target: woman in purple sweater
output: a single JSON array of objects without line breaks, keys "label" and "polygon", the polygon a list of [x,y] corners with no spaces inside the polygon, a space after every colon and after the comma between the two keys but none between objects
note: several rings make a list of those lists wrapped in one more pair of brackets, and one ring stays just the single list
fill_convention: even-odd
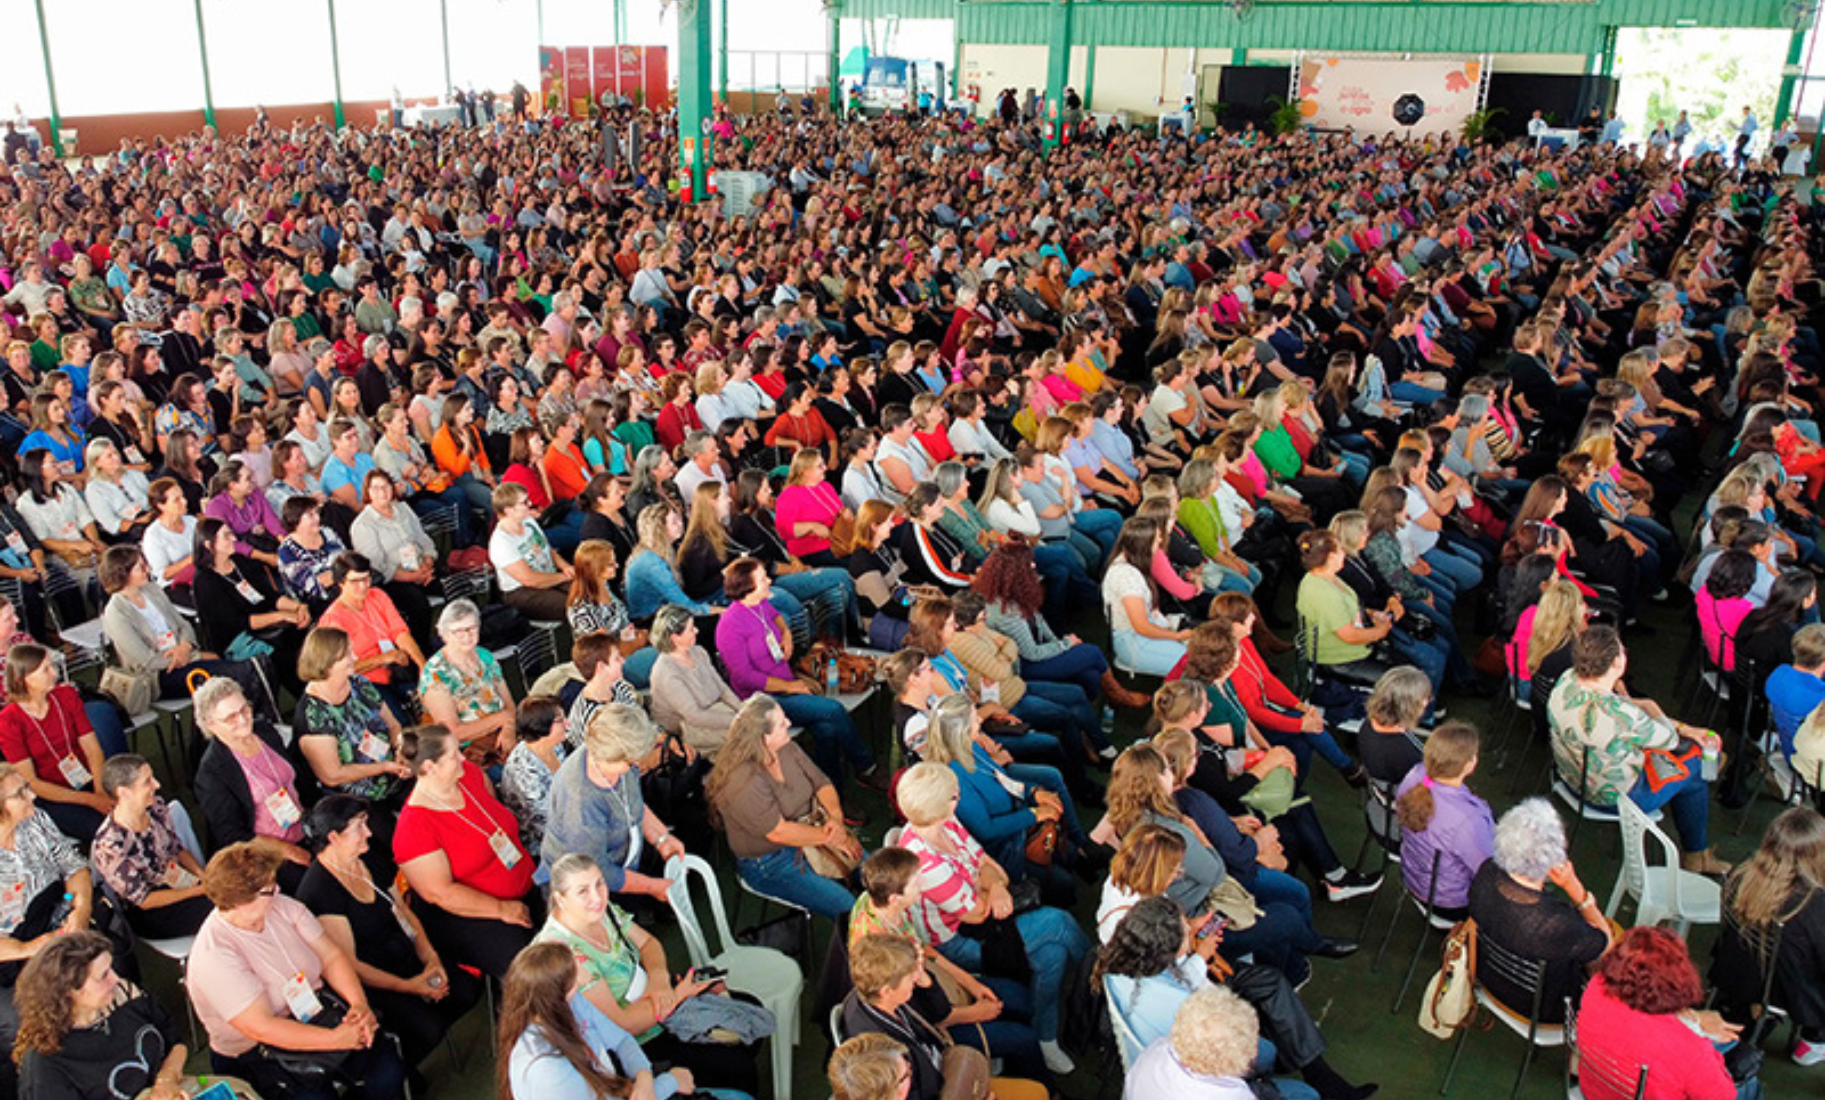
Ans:
[{"label": "woman in purple sweater", "polygon": [[798,676],[790,667],[793,644],[790,629],[768,599],[773,586],[760,561],[745,556],[725,566],[723,590],[731,604],[717,620],[716,643],[734,693],[744,700],[760,692],[773,696],[794,726],[802,727],[813,737],[813,759],[824,773],[839,782],[845,758],[863,784],[885,791],[885,780],[840,701],[820,694],[821,686]]},{"label": "woman in purple sweater", "polygon": [[1439,726],[1426,743],[1423,763],[1414,767],[1398,787],[1396,810],[1402,830],[1401,866],[1405,888],[1414,898],[1424,900],[1430,890],[1434,855],[1439,857],[1433,909],[1439,916],[1455,921],[1467,917],[1470,884],[1479,868],[1494,854],[1494,821],[1489,805],[1465,786],[1478,761],[1479,735],[1474,727],[1458,721]]}]

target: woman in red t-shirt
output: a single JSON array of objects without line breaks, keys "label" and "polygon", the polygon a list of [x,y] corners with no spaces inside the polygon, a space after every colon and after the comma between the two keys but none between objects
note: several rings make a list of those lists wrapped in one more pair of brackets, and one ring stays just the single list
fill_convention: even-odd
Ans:
[{"label": "woman in red t-shirt", "polygon": [[5,665],[5,682],[10,701],[0,713],[0,753],[28,779],[39,806],[66,835],[83,842],[91,841],[108,813],[112,813],[113,801],[100,792],[99,779],[104,757],[77,691],[60,683],[57,667],[45,646],[21,643],[8,650]]},{"label": "woman in red t-shirt", "polygon": [[442,958],[503,977],[516,954],[531,942],[544,914],[543,900],[532,881],[536,862],[519,843],[517,818],[497,799],[484,772],[465,760],[455,736],[443,726],[427,725],[404,730],[400,739],[400,759],[411,767],[417,783],[398,817],[394,838],[394,855],[416,899],[414,909]]}]

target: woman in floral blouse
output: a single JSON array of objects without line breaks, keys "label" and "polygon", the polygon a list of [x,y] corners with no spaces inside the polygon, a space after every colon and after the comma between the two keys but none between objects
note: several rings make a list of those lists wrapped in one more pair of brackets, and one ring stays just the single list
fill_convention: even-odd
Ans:
[{"label": "woman in floral blouse", "polygon": [[427,661],[419,682],[427,721],[449,728],[462,745],[465,756],[484,767],[501,762],[513,746],[516,708],[499,663],[492,653],[480,647],[480,611],[472,601],[460,599],[446,605],[436,626],[445,645]]},{"label": "woman in floral blouse", "polygon": [[202,866],[185,845],[175,820],[183,811],[158,795],[160,786],[145,758],[123,753],[106,761],[100,779],[103,792],[115,801],[115,808],[96,834],[91,851],[91,865],[96,875],[126,906],[126,916],[135,933],[145,938],[168,939],[195,935],[213,908],[201,887]]},{"label": "woman in floral blouse", "polygon": [[552,697],[535,695],[526,699],[518,709],[516,741],[504,764],[499,789],[500,799],[518,818],[521,842],[529,852],[539,852],[545,833],[550,790],[553,778],[570,751],[567,740],[569,725],[566,713],[558,700]]}]

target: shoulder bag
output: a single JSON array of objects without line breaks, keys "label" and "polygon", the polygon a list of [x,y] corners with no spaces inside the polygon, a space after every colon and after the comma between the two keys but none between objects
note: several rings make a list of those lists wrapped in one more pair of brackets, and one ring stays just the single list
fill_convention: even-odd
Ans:
[{"label": "shoulder bag", "polygon": [[1475,1020],[1477,1007],[1474,995],[1476,956],[1476,927],[1474,919],[1466,919],[1455,926],[1448,935],[1442,949],[1441,968],[1430,980],[1421,1001],[1419,1012],[1419,1023],[1422,1029],[1439,1039],[1450,1039]]}]

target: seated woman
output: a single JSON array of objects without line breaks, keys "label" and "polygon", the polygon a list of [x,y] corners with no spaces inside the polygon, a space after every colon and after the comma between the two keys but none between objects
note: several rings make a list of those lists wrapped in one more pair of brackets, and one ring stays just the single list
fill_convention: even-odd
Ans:
[{"label": "seated woman", "polygon": [[238,660],[268,659],[279,682],[296,692],[301,686],[296,679],[296,660],[312,611],[306,604],[276,592],[264,570],[244,568],[245,561],[235,552],[236,535],[223,521],[210,517],[199,522],[196,533],[194,594],[200,635],[205,645]]},{"label": "seated woman", "polygon": [[1177,615],[1162,614],[1156,588],[1150,578],[1153,558],[1164,543],[1165,534],[1154,521],[1136,518],[1122,525],[1102,582],[1103,605],[1111,626],[1115,665],[1140,674],[1166,676],[1184,657],[1191,630],[1182,626]]},{"label": "seated woman", "polygon": [[730,563],[724,571],[723,590],[731,604],[717,622],[716,631],[717,651],[722,660],[734,692],[743,699],[764,692],[770,695],[792,723],[803,727],[813,736],[815,757],[823,774],[839,778],[846,761],[861,783],[884,791],[887,779],[860,738],[847,710],[839,700],[822,695],[823,686],[800,677],[790,666],[795,644],[780,612],[768,600],[773,593],[772,580],[757,559],[745,557]]},{"label": "seated woman", "polygon": [[[48,940],[24,967],[12,994],[21,1024],[16,1048],[19,1095],[35,1097],[59,1096],[75,1100],[112,1100],[123,1095],[151,1100],[181,1100],[188,1095],[183,1069],[189,1053],[179,1024],[154,997],[115,974],[109,940],[94,932],[80,932]],[[0,1070],[0,1085],[11,1086],[10,1072]]]},{"label": "seated woman", "polygon": [[1390,670],[1379,679],[1365,704],[1366,723],[1356,742],[1363,766],[1369,778],[1378,784],[1397,785],[1423,762],[1424,740],[1418,731],[1420,722],[1433,697],[1430,681],[1422,672],[1411,666],[1402,665]]},{"label": "seated woman", "polygon": [[199,650],[195,632],[160,587],[152,583],[146,559],[136,546],[111,547],[102,559],[99,577],[103,590],[111,594],[102,618],[104,634],[122,670],[130,676],[152,679],[153,699],[188,698],[190,680],[198,671],[207,676],[232,679],[240,684],[263,716],[272,716],[276,709],[262,674],[250,660],[223,660],[211,652]]},{"label": "seated woman", "polygon": [[1094,972],[1098,990],[1126,1025],[1121,1033],[1124,1061],[1132,1064],[1148,1046],[1168,1035],[1180,1006],[1193,994],[1217,984],[1211,977],[1212,968],[1236,994],[1255,1003],[1262,1034],[1253,1075],[1270,1076],[1280,1055],[1306,1078],[1305,1084],[1282,1077],[1273,1082],[1284,1097],[1366,1098],[1377,1090],[1374,1084],[1356,1086],[1342,1079],[1324,1058],[1325,1040],[1287,980],[1269,968],[1245,965],[1233,971],[1214,956],[1223,936],[1220,927],[1201,933],[1167,897],[1153,896],[1140,901],[1122,917],[1099,954]]},{"label": "seated woman", "polygon": [[186,847],[175,822],[184,809],[157,795],[160,787],[147,760],[128,752],[108,759],[101,772],[101,787],[116,802],[111,813],[96,834],[89,857],[96,876],[127,906],[125,916],[137,935],[151,939],[173,939],[195,935],[212,908],[201,887],[202,864]]},{"label": "seated woman", "polygon": [[385,592],[423,645],[429,642],[432,584],[436,575],[437,547],[411,508],[400,507],[393,479],[383,471],[370,471],[362,483],[366,505],[354,519],[351,532],[353,549],[370,561],[373,582]]},{"label": "seated woman", "polygon": [[668,603],[655,615],[651,632],[652,648],[660,654],[651,672],[651,714],[659,726],[668,733],[681,735],[687,745],[713,758],[727,740],[729,727],[742,702],[718,670],[710,654],[698,643],[698,625],[686,609]]},{"label": "seated woman", "polygon": [[[1033,564],[1045,580],[1053,612],[1062,613],[1070,607],[1069,598],[1092,601],[1097,586],[1087,569],[1103,557],[1099,542],[1086,535],[1075,533],[1065,515],[1066,506],[1052,485],[1044,480],[1043,468],[1036,458],[1031,462],[1031,479],[1016,456],[997,460],[990,469],[977,507],[994,530],[1006,536],[1022,536],[1021,541],[1031,543]],[[1016,541],[1008,537],[1002,545]],[[1031,454],[1030,446],[1021,454]]]},{"label": "seated woman", "polygon": [[774,492],[765,469],[744,469],[729,482],[728,536],[733,550],[758,559],[768,568],[776,592],[785,593],[805,609],[801,615],[786,610],[800,641],[807,645],[820,638],[847,638],[855,615],[856,598],[851,577],[843,566],[813,567],[788,551],[774,512]]},{"label": "seated woman", "polygon": [[774,696],[757,694],[744,703],[730,728],[728,738],[704,786],[705,797],[714,814],[719,815],[739,875],[754,890],[837,920],[854,906],[855,897],[845,884],[815,873],[802,849],[826,847],[859,866],[864,852],[848,826],[838,794],[829,777],[792,741],[790,720]]},{"label": "seated woman", "polygon": [[1088,691],[1077,683],[1044,680],[1028,681],[1022,677],[1018,647],[1012,639],[994,630],[986,621],[986,599],[975,591],[964,591],[951,601],[953,630],[949,633],[946,653],[954,657],[967,673],[967,684],[976,695],[992,694],[1017,717],[1040,728],[1056,731],[1068,755],[1075,754],[1078,761],[1093,763],[1114,755],[1091,703],[1101,688]]},{"label": "seated woman", "polygon": [[229,461],[210,482],[210,497],[203,509],[204,517],[218,519],[234,533],[232,552],[272,570],[277,570],[277,548],[286,530],[265,494],[260,491],[250,470],[237,461]]},{"label": "seated woman", "polygon": [[1560,781],[1577,791],[1589,805],[1610,809],[1625,795],[1648,813],[1667,806],[1681,840],[1681,866],[1687,871],[1723,876],[1731,867],[1713,854],[1708,842],[1709,786],[1694,752],[1685,777],[1656,784],[1649,779],[1647,751],[1689,752],[1691,743],[1717,752],[1722,740],[1716,733],[1673,720],[1650,700],[1631,699],[1619,684],[1628,667],[1627,654],[1614,627],[1594,625],[1573,642],[1571,674],[1561,678],[1551,694],[1547,712],[1555,764]]},{"label": "seated woman", "polygon": [[883,500],[872,498],[863,502],[857,512],[852,539],[844,548],[843,562],[853,581],[867,641],[873,647],[890,652],[898,649],[908,630],[907,611],[910,592],[905,583],[905,569],[893,536],[896,519],[894,507]]},{"label": "seated woman", "polygon": [[899,525],[894,536],[896,549],[905,568],[908,583],[930,585],[946,590],[965,587],[969,582],[976,565],[963,544],[939,524],[946,511],[945,502],[937,486],[930,482],[920,482],[911,489],[899,506],[905,521]]},{"label": "seated woman", "polygon": [[[945,696],[933,707],[920,755],[924,760],[949,766],[957,778],[961,795],[954,814],[976,841],[1016,880],[1034,878],[1049,903],[1068,908],[1076,895],[1069,869],[1091,845],[1078,819],[1074,801],[1062,791],[1063,781],[1054,769],[1033,765],[1020,766],[1025,783],[1001,767],[991,754],[996,744],[981,732],[980,721],[966,695],[954,693]],[[1051,863],[1029,862],[1026,852],[1029,831],[1048,822],[1056,822],[1062,831]]]},{"label": "seated woman", "polygon": [[1721,552],[1696,594],[1695,600],[1702,641],[1712,664],[1728,673],[1735,669],[1737,633],[1740,624],[1757,605],[1751,594],[1761,567],[1754,556],[1746,550],[1731,548]]},{"label": "seated woman", "polygon": [[[776,1026],[768,1012],[751,1003],[730,999],[720,981],[696,980],[689,969],[676,980],[668,969],[664,946],[613,903],[600,866],[589,856],[571,852],[551,864],[551,911],[534,942],[561,944],[573,958],[577,970],[576,995],[638,1041],[643,1055],[665,1064],[683,1065],[702,1083],[755,1094],[758,1079],[757,1064],[763,1040]],[[721,1042],[703,1033],[718,1026],[745,1033],[740,1042]]]},{"label": "seated woman", "polygon": [[407,1068],[393,1043],[384,1038],[353,961],[303,903],[281,895],[273,879],[282,856],[259,844],[234,843],[217,852],[204,870],[203,886],[214,908],[199,931],[187,963],[187,988],[198,1019],[208,1036],[213,1073],[244,1078],[264,1095],[292,1097],[296,1100],[335,1100],[339,1093],[327,1075],[296,1076],[274,1052],[343,1051],[337,1075],[350,1083],[344,1095],[367,1100],[399,1100],[405,1096]]},{"label": "seated woman", "polygon": [[59,682],[58,665],[44,646],[28,643],[12,646],[5,657],[5,680],[9,701],[0,712],[0,754],[29,780],[40,809],[68,836],[86,843],[92,840],[107,814],[113,810],[113,800],[99,789],[104,754],[76,689]]},{"label": "seated woman", "polygon": [[107,546],[79,487],[63,479],[56,461],[47,450],[33,449],[19,456],[19,466],[22,480],[16,506],[38,543],[66,569],[91,569]]},{"label": "seated woman", "polygon": [[502,473],[502,485],[513,484],[525,490],[531,512],[547,535],[553,550],[573,554],[580,541],[584,514],[573,506],[575,494],[564,495],[561,486],[554,485],[548,470],[546,440],[537,427],[523,427],[512,432],[509,447],[509,464]]},{"label": "seated woman", "polygon": [[105,540],[111,543],[138,541],[152,517],[149,500],[149,485],[144,473],[126,466],[119,450],[111,440],[98,438],[90,441],[86,449],[90,477],[84,492],[85,500]]},{"label": "seated woman", "polygon": [[1734,1080],[1722,1052],[1735,1044],[1742,1029],[1715,1011],[1699,1008],[1705,992],[1684,940],[1674,932],[1653,926],[1631,928],[1601,959],[1581,998],[1577,1015],[1580,1093],[1594,1100],[1626,1100],[1643,1073],[1652,1083],[1652,1095],[1704,1100],[1759,1100],[1763,1093],[1759,1079]]},{"label": "seated woman", "polygon": [[666,504],[652,504],[638,514],[639,544],[627,561],[625,587],[629,612],[636,621],[647,621],[665,604],[678,604],[695,616],[704,617],[721,614],[723,607],[691,599],[682,586],[679,578],[676,549],[684,535],[684,523],[678,512]]},{"label": "seated woman", "polygon": [[[876,1033],[891,1038],[906,1049],[911,1063],[906,1100],[935,1100],[946,1092],[942,1067],[948,1037],[910,1005],[919,986],[930,983],[917,945],[897,935],[879,933],[862,937],[850,950],[850,976],[854,987],[841,1006],[840,1034],[843,1038]],[[987,1082],[992,1095],[1004,1100],[1043,1100],[1049,1094],[1045,1085],[1037,1081],[998,1077]]]},{"label": "seated woman", "polygon": [[1733,1023],[1749,1024],[1761,1019],[1764,977],[1773,966],[1772,1000],[1791,1018],[1798,1032],[1792,1055],[1799,1065],[1817,1065],[1825,1044],[1825,960],[1819,955],[1820,929],[1825,926],[1825,898],[1816,885],[1825,882],[1825,817],[1810,806],[1788,807],[1769,824],[1757,852],[1726,880],[1723,898],[1729,917],[1714,948],[1710,977],[1718,992],[1717,1005]]},{"label": "seated woman", "polygon": [[1417,608],[1429,606],[1422,601],[1408,605],[1406,595],[1394,588],[1381,570],[1365,556],[1368,526],[1364,512],[1348,509],[1334,517],[1329,529],[1345,552],[1345,559],[1338,576],[1356,595],[1361,607],[1385,611],[1392,617],[1393,625],[1387,643],[1398,657],[1419,668],[1442,687],[1447,683],[1468,688],[1477,688],[1474,673],[1462,652],[1454,629],[1422,614]]},{"label": "seated woman", "polygon": [[[1503,814],[1495,826],[1493,853],[1471,880],[1468,903],[1470,917],[1477,922],[1479,936],[1489,937],[1512,953],[1547,963],[1542,987],[1540,1024],[1562,1023],[1565,1000],[1582,989],[1587,968],[1611,945],[1611,926],[1591,892],[1582,884],[1568,855],[1563,824],[1552,804],[1542,797],[1529,798]],[[1502,971],[1487,964],[1488,954],[1478,955],[1477,981],[1505,1005],[1528,1005],[1531,998]],[[1564,892],[1569,902],[1546,892],[1548,881]]]},{"label": "seated woman", "polygon": [[324,528],[322,506],[313,498],[299,494],[287,499],[281,509],[281,518],[287,533],[278,548],[279,572],[285,593],[320,615],[332,598],[336,583],[331,573],[331,562],[346,548],[334,531]]},{"label": "seated woman", "polygon": [[1197,1097],[1201,1100],[1246,1100],[1255,1094],[1245,1079],[1258,1053],[1259,1025],[1253,1011],[1238,995],[1225,988],[1212,986],[1188,996],[1175,1018],[1169,1035],[1153,1042],[1130,1067],[1124,1078],[1125,1089],[1134,1096],[1174,1096]]},{"label": "seated woman", "polygon": [[[987,949],[985,921],[1008,918],[1011,908],[1008,873],[977,844],[953,812],[961,792],[956,775],[949,767],[926,761],[906,771],[896,791],[900,808],[908,820],[900,845],[920,857],[919,882],[922,901],[917,917],[930,945],[963,970],[982,973]],[[1069,1074],[1075,1065],[1058,1044],[1061,994],[1065,978],[1090,950],[1091,943],[1068,912],[1054,907],[1042,906],[1011,917],[1028,955],[1035,1025],[1046,1066],[1057,1074]]]},{"label": "seated woman", "polygon": [[[1003,977],[972,975],[938,952],[930,952],[924,959],[935,980],[928,986],[914,987],[911,1009],[946,1031],[954,1042],[976,1047],[1005,1060],[1011,1073],[1052,1087],[1052,1080],[1030,1023],[1033,1008],[1027,986]],[[918,879],[920,858],[904,848],[887,847],[871,855],[861,869],[863,892],[848,922],[848,947],[851,953],[862,939],[871,935],[894,935],[921,949],[927,940],[915,917],[923,901]]]},{"label": "seated woman", "polygon": [[406,729],[400,736],[400,758],[412,768],[416,783],[400,813],[394,837],[394,858],[417,900],[414,910],[440,957],[457,966],[470,966],[497,978],[505,974],[515,954],[531,942],[536,921],[543,918],[544,901],[533,881],[535,861],[519,843],[517,820],[496,798],[485,774],[464,756],[457,738],[446,726],[426,725]]},{"label": "seated woman", "polygon": [[1299,585],[1297,603],[1301,626],[1311,640],[1311,661],[1331,672],[1368,683],[1374,682],[1387,668],[1372,655],[1371,645],[1384,639],[1394,630],[1394,619],[1386,610],[1364,610],[1354,590],[1339,576],[1348,555],[1330,530],[1306,532],[1299,540],[1300,557],[1307,572]]},{"label": "seated woman", "polygon": [[[721,482],[707,481],[697,485],[691,496],[689,518],[677,552],[677,566],[683,588],[690,598],[714,605],[724,603],[723,574],[730,561],[743,555],[728,528],[731,490]],[[802,647],[821,637],[832,636],[813,619],[805,601],[779,585],[778,579],[768,572],[773,587],[768,599],[787,622],[794,640]]]},{"label": "seated woman", "polygon": [[[1036,549],[1024,540],[1009,540],[996,548],[978,570],[971,587],[984,601],[987,627],[1012,640],[1018,653],[1020,673],[1030,681],[1076,685],[1091,702],[1101,696],[1133,706],[1131,695],[1114,680],[1103,652],[1074,634],[1057,636],[1041,612],[1049,597],[1035,564]],[[1113,759],[1113,751],[1099,752],[1106,759]]]},{"label": "seated woman", "polygon": [[279,735],[269,722],[256,718],[244,693],[234,681],[219,676],[202,683],[193,696],[195,719],[208,743],[198,764],[193,785],[212,839],[216,846],[255,841],[279,853],[283,859],[276,871],[288,893],[293,893],[311,859],[302,846],[302,821],[307,802]]},{"label": "seated woman", "polygon": [[381,1027],[398,1038],[407,1066],[417,1066],[442,1043],[449,1030],[481,997],[480,981],[464,969],[445,967],[411,907],[395,899],[377,884],[392,878],[371,875],[369,802],[346,794],[331,794],[313,807],[306,821],[307,843],[316,855],[299,888],[298,899],[318,918],[327,937],[351,960]]},{"label": "seated woman", "polygon": [[420,686],[427,658],[417,639],[417,632],[428,632],[429,621],[409,624],[386,592],[375,587],[376,575],[372,563],[358,552],[343,551],[330,562],[335,598],[316,620],[319,626],[342,630],[348,641],[355,673],[376,687],[395,715],[410,718],[417,710],[414,693]]},{"label": "seated woman", "polygon": [[659,655],[650,644],[647,631],[634,627],[626,605],[609,585],[617,573],[619,555],[615,547],[607,540],[586,538],[579,545],[572,561],[574,578],[567,595],[567,618],[574,639],[600,631],[616,639],[626,662],[625,670],[629,682],[641,690],[649,686],[653,666]]},{"label": "seated woman", "polygon": [[1401,865],[1404,885],[1413,899],[1430,902],[1436,915],[1455,922],[1468,915],[1469,885],[1494,848],[1494,818],[1488,804],[1465,786],[1479,762],[1479,738],[1476,728],[1463,722],[1448,722],[1438,727],[1426,741],[1423,764],[1413,769],[1399,785],[1395,807],[1401,829]]},{"label": "seated woman", "polygon": [[694,1089],[695,1080],[690,1070],[680,1066],[655,1075],[639,1043],[577,989],[579,967],[571,952],[558,942],[532,945],[516,957],[503,983],[497,1049],[508,1052],[497,1059],[494,1090],[502,1100],[552,1100],[559,1097],[608,1097],[625,1093],[663,1100]]},{"label": "seated woman", "polygon": [[487,767],[502,761],[511,750],[515,727],[515,705],[500,664],[493,654],[479,646],[481,613],[473,602],[462,598],[446,604],[436,625],[443,645],[426,663],[420,686],[425,716],[454,735],[465,758]]},{"label": "seated woman", "polygon": [[401,725],[372,681],[355,674],[355,662],[347,634],[338,628],[319,626],[306,637],[298,662],[298,674],[305,683],[291,722],[296,750],[322,792],[353,796],[373,803],[368,820],[377,842],[370,864],[377,878],[390,878],[392,869],[389,859],[397,799],[411,771],[397,758],[397,740]]},{"label": "seated woman", "polygon": [[778,530],[788,553],[814,567],[844,567],[833,541],[839,527],[846,523],[853,526],[857,515],[845,506],[838,491],[827,479],[829,467],[823,451],[806,448],[797,450],[787,474],[786,486],[780,493],[775,511]]},{"label": "seated woman", "polygon": [[534,695],[524,700],[517,710],[515,743],[502,768],[499,797],[519,822],[519,838],[528,852],[539,852],[545,833],[550,791],[555,775],[570,752],[568,737],[570,725],[564,709],[556,696]]},{"label": "seated woman", "polygon": [[1300,763],[1300,774],[1309,774],[1308,759],[1315,753],[1347,774],[1354,767],[1327,727],[1327,712],[1297,695],[1271,670],[1258,646],[1274,652],[1292,648],[1269,632],[1253,598],[1239,592],[1221,593],[1212,602],[1213,620],[1194,629],[1186,660],[1174,674],[1215,682],[1219,666],[1212,659],[1226,638],[1237,646],[1238,656],[1229,680],[1246,715],[1271,744],[1289,748]]},{"label": "seated woman", "polygon": [[505,482],[494,490],[492,500],[497,523],[488,544],[503,602],[538,622],[564,622],[566,615],[566,592],[575,572],[551,544],[533,516],[529,495],[523,486]]}]

